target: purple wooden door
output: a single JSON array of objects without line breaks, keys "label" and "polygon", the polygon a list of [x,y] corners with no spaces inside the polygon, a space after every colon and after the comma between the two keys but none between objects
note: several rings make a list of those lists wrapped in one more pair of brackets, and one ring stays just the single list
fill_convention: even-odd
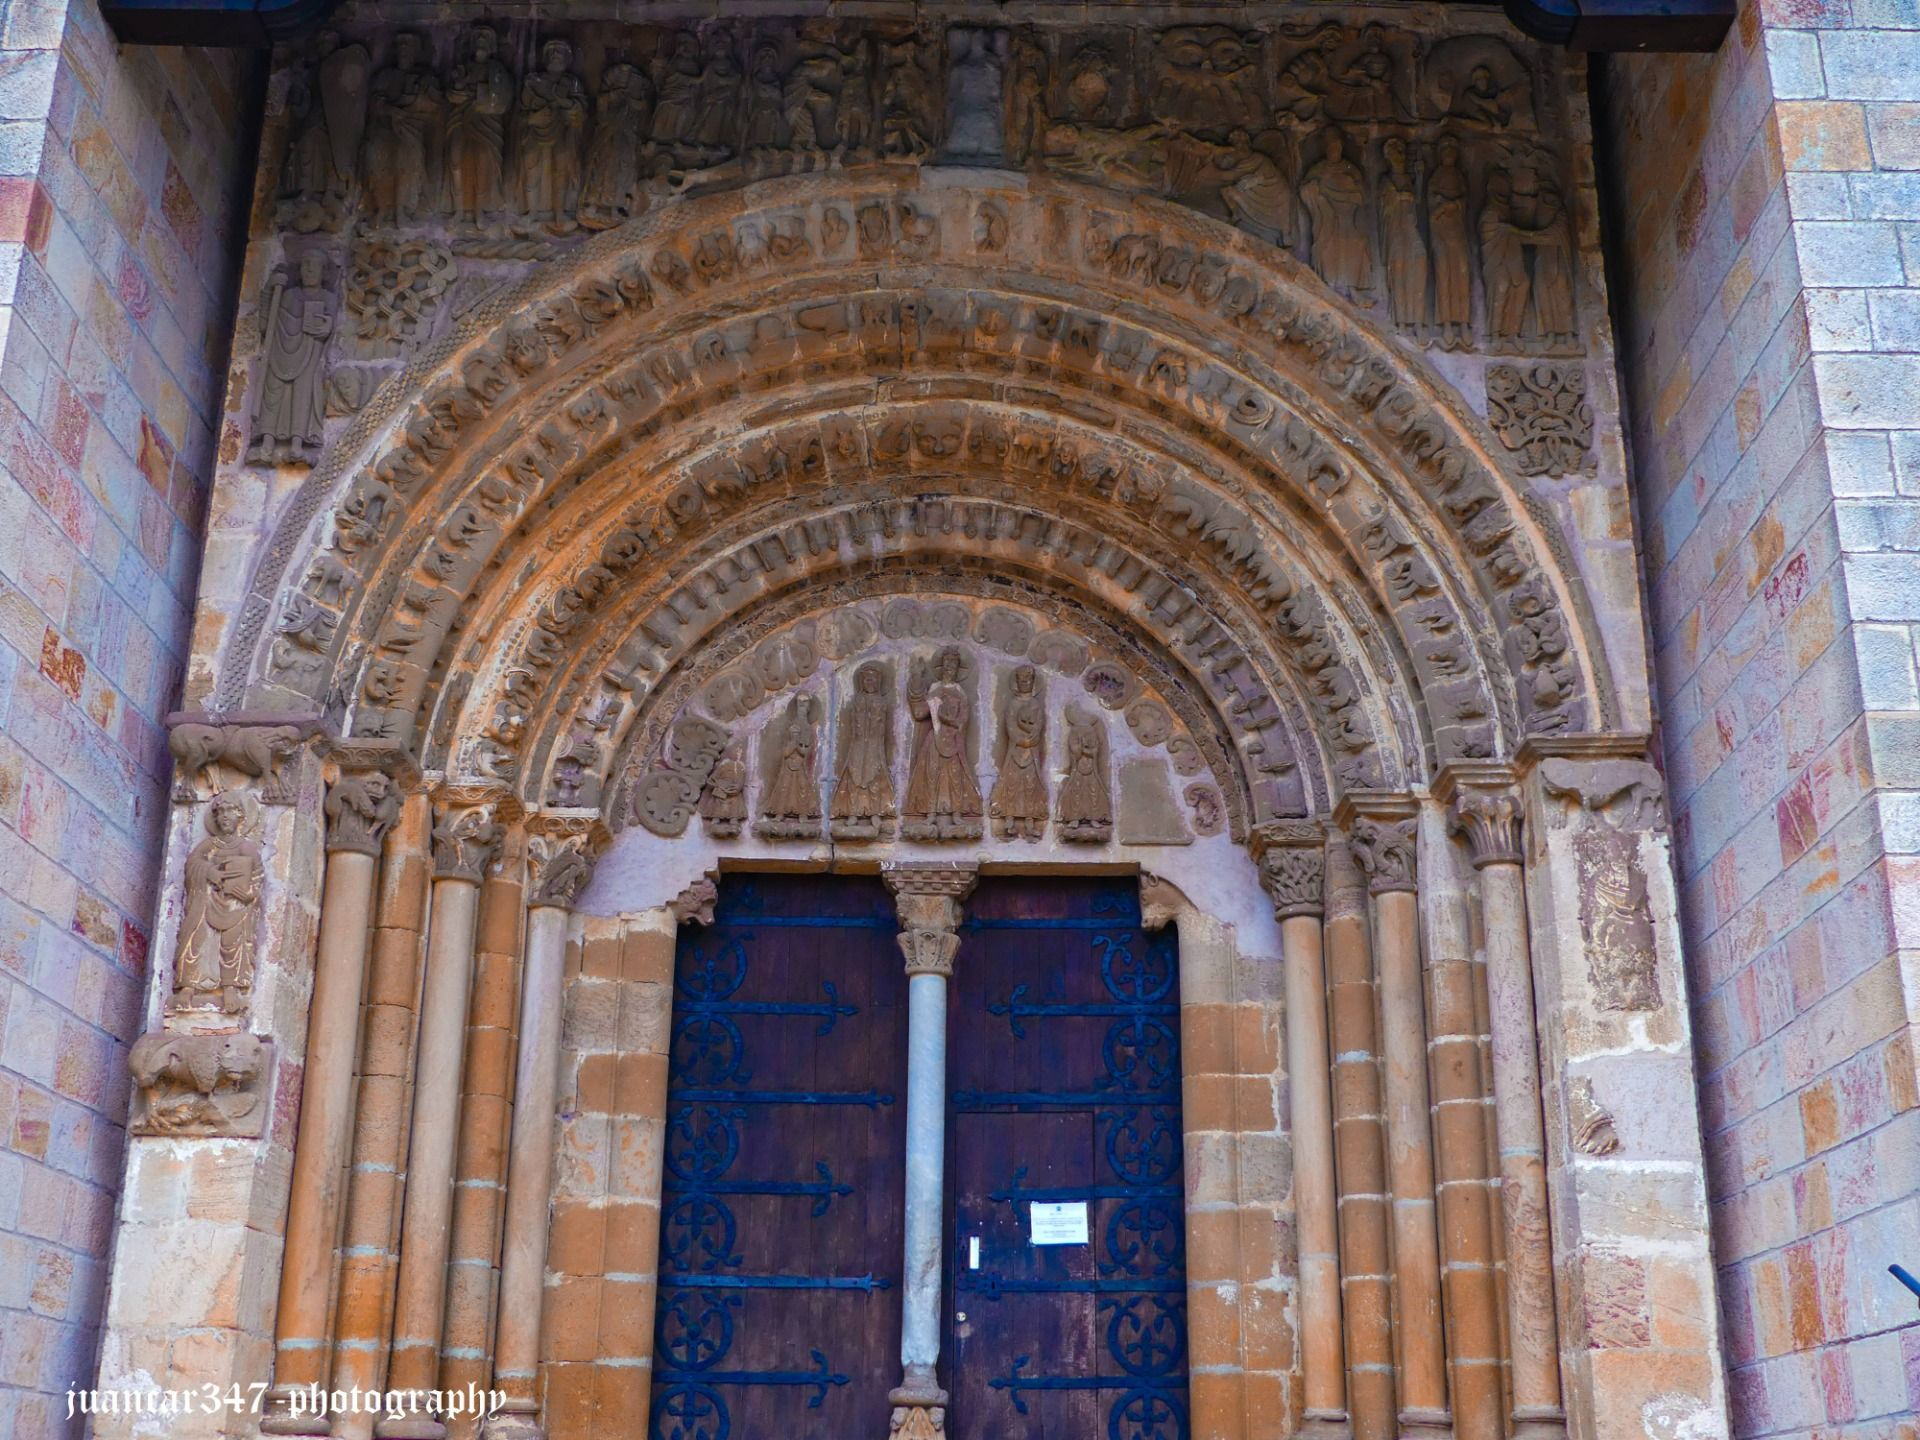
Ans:
[{"label": "purple wooden door", "polygon": [[[1137,881],[983,880],[969,904],[950,1000],[949,1128],[951,1189],[948,1379],[953,1440],[1185,1440],[1188,1434],[1177,956],[1173,932],[1141,930]],[[1072,1239],[1083,1208],[1086,1240]]]},{"label": "purple wooden door", "polygon": [[653,1440],[836,1440],[886,1434],[889,1389],[899,1382],[900,1280],[904,1196],[905,982],[892,899],[879,880],[740,875],[722,880],[714,926],[682,928],[678,945],[668,1103],[652,1430]]}]

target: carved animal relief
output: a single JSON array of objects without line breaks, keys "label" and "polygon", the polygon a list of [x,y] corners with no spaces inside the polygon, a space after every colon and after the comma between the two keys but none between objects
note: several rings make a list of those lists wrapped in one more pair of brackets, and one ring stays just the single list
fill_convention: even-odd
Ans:
[{"label": "carved animal relief", "polygon": [[143,1034],[130,1048],[127,1061],[137,1093],[128,1128],[135,1134],[168,1136],[257,1138],[264,1133],[268,1115],[267,1097],[272,1075],[272,1045],[249,1033],[162,1033]]}]

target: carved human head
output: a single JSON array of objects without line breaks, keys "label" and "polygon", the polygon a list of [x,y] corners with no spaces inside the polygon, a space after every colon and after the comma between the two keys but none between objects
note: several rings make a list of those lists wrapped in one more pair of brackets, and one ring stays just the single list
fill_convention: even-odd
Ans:
[{"label": "carved human head", "polygon": [[957,647],[949,646],[940,650],[936,663],[936,673],[942,682],[957,683],[963,676],[965,665],[965,657]]},{"label": "carved human head", "polygon": [[1325,158],[1329,160],[1338,160],[1342,158],[1344,144],[1341,132],[1336,128],[1329,128],[1326,132]]},{"label": "carved human head", "polygon": [[1444,135],[1439,138],[1436,148],[1438,157],[1442,165],[1451,166],[1457,164],[1459,157],[1459,142],[1454,136]]},{"label": "carved human head", "polygon": [[555,38],[547,41],[542,48],[542,57],[545,68],[551,73],[557,74],[566,70],[572,59],[572,46],[566,39]]},{"label": "carved human head", "polygon": [[329,28],[320,30],[315,36],[313,48],[316,57],[323,59],[330,55],[338,48],[340,41],[339,32]]},{"label": "carved human head", "polygon": [[420,59],[422,48],[422,41],[419,35],[410,31],[402,31],[394,37],[394,54],[395,64],[402,69],[412,69]]},{"label": "carved human head", "polygon": [[684,74],[698,74],[700,67],[700,51],[698,38],[691,30],[678,32],[673,53],[673,62],[675,69]]},{"label": "carved human head", "polygon": [[223,792],[213,798],[206,819],[206,824],[209,834],[219,837],[228,837],[238,835],[244,827],[246,816],[246,806],[239,796]]},{"label": "carved human head", "polygon": [[876,694],[880,692],[884,678],[881,666],[876,662],[870,662],[860,667],[856,675],[856,684],[861,693]]},{"label": "carved human head", "polygon": [[1408,157],[1405,142],[1397,136],[1390,136],[1383,142],[1382,153],[1390,167],[1397,172],[1405,169]]},{"label": "carved human head", "polygon": [[471,55],[480,62],[490,60],[498,51],[498,36],[492,27],[487,25],[478,25],[472,30],[470,38]]},{"label": "carved human head", "polygon": [[1032,664],[1022,664],[1013,671],[1013,685],[1016,693],[1024,695],[1034,693],[1037,685],[1037,670]]},{"label": "carved human head", "polygon": [[317,251],[307,253],[301,257],[299,264],[299,273],[301,284],[307,288],[321,288],[325,280],[325,257]]},{"label": "carved human head", "polygon": [[1470,73],[1470,88],[1477,93],[1485,94],[1494,88],[1493,76],[1490,68],[1484,64],[1474,66]]},{"label": "carved human head", "polygon": [[1097,52],[1084,52],[1076,64],[1074,73],[1068,87],[1067,96],[1072,117],[1081,122],[1096,120],[1108,101],[1111,91],[1111,84],[1105,72],[1105,56]]}]

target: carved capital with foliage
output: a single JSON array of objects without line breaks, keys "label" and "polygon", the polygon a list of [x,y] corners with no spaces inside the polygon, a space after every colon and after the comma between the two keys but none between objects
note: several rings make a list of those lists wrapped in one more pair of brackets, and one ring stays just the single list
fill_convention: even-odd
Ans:
[{"label": "carved capital with foliage", "polygon": [[1275,822],[1255,827],[1251,836],[1252,853],[1260,870],[1261,882],[1273,903],[1276,920],[1303,916],[1320,917],[1324,912],[1325,836],[1318,822]]},{"label": "carved capital with foliage", "polygon": [[1456,802],[1451,825],[1453,832],[1467,840],[1471,862],[1476,869],[1492,864],[1521,864],[1523,819],[1519,798],[1508,791],[1469,791],[1461,794]]},{"label": "carved capital with foliage", "polygon": [[898,941],[905,959],[907,975],[928,974],[950,976],[959,941],[957,929],[962,917],[961,903],[977,882],[977,870],[971,865],[903,864],[885,867],[882,874],[894,895],[901,928]]}]

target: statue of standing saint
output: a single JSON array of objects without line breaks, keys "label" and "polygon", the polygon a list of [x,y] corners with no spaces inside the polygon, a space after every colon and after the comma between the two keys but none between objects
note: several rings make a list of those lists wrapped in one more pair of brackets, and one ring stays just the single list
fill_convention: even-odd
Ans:
[{"label": "statue of standing saint", "polygon": [[1059,839],[1073,843],[1104,844],[1112,838],[1113,824],[1110,767],[1106,729],[1101,718],[1072,705],[1066,711],[1066,770],[1058,798]]},{"label": "statue of standing saint", "polygon": [[820,834],[821,810],[815,775],[815,758],[818,745],[816,702],[813,696],[799,693],[762,733],[763,791],[755,833],[763,839],[812,839]]},{"label": "statue of standing saint", "polygon": [[426,217],[426,210],[437,198],[435,163],[443,97],[439,83],[423,57],[423,41],[416,33],[402,32],[393,39],[393,64],[376,75],[372,83],[365,133],[365,157],[361,168],[367,188],[369,219],[374,226],[418,223]]},{"label": "statue of standing saint", "polygon": [[961,649],[949,645],[938,653],[930,672],[923,662],[916,664],[908,685],[909,710],[915,727],[902,829],[903,838],[922,841],[980,839],[983,833],[983,803],[973,768],[971,737],[973,719],[971,700],[962,683],[966,659]]},{"label": "statue of standing saint", "polygon": [[312,251],[300,258],[297,284],[291,284],[285,267],[277,271],[263,306],[262,331],[265,347],[263,370],[255,403],[248,459],[255,464],[313,465],[319,457],[323,436],[325,398],[325,350],[336,325],[335,299],[326,287],[324,258]]},{"label": "statue of standing saint", "polygon": [[998,771],[989,806],[998,838],[1038,841],[1043,837],[1048,811],[1048,792],[1045,772],[1046,710],[1035,667],[1026,663],[1014,670],[1002,702],[994,755]]},{"label": "statue of standing saint", "polygon": [[261,898],[265,872],[260,848],[246,835],[248,808],[242,796],[229,792],[213,797],[206,816],[207,837],[189,855],[185,869],[186,910],[179,933],[174,970],[173,1008],[177,1010],[213,1009],[229,1014],[244,1013],[253,983]]},{"label": "statue of standing saint", "polygon": [[842,713],[839,738],[840,764],[831,801],[831,833],[835,839],[874,839],[891,837],[896,814],[892,773],[894,698],[886,665],[870,660],[856,670],[854,692]]},{"label": "statue of standing saint", "polygon": [[1436,144],[1436,165],[1428,180],[1427,198],[1433,269],[1433,330],[1443,349],[1467,349],[1472,342],[1471,286],[1472,243],[1469,232],[1467,183],[1460,162],[1460,148],[1457,139],[1443,135]]},{"label": "statue of standing saint", "polygon": [[1374,289],[1373,256],[1362,217],[1366,199],[1364,176],[1358,166],[1345,156],[1343,137],[1338,129],[1329,128],[1323,157],[1307,170],[1300,186],[1300,196],[1312,221],[1311,256],[1314,268],[1328,284],[1363,298]]},{"label": "statue of standing saint", "polygon": [[587,102],[583,82],[570,70],[573,54],[571,43],[556,37],[542,47],[542,68],[524,78],[520,91],[518,199],[523,212],[534,222],[562,226],[570,223],[580,190],[582,142],[587,119]]},{"label": "statue of standing saint", "polygon": [[1382,146],[1387,172],[1381,177],[1379,193],[1380,224],[1388,282],[1390,306],[1395,326],[1404,333],[1418,336],[1426,325],[1429,284],[1428,250],[1420,228],[1418,192],[1405,142],[1397,136],[1388,138]]},{"label": "statue of standing saint", "polygon": [[605,70],[596,104],[596,121],[584,168],[580,204],[580,223],[594,229],[608,228],[625,220],[634,211],[640,159],[653,110],[654,94],[651,80],[631,64],[614,64]]},{"label": "statue of standing saint", "polygon": [[478,25],[467,35],[466,58],[454,66],[446,87],[447,116],[446,127],[448,206],[455,221],[478,224],[502,208],[506,118],[514,99],[513,77],[498,57],[498,35],[490,25]]}]

